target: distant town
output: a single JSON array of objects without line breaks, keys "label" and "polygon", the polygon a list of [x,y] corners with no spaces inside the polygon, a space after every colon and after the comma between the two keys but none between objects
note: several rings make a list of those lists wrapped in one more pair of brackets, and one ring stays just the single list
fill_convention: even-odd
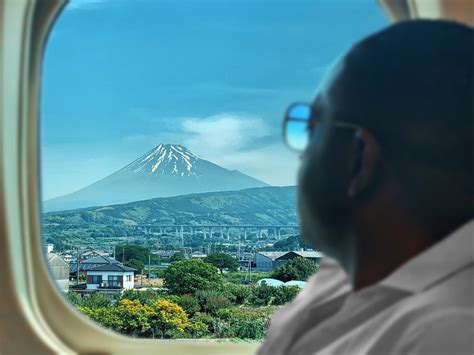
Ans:
[{"label": "distant town", "polygon": [[[183,242],[185,226],[175,229],[175,239],[180,241],[177,248],[156,249],[134,244],[96,245],[82,245],[56,250],[54,244],[48,243],[44,245],[45,253],[52,276],[58,287],[79,310],[101,325],[130,336],[154,338],[240,338],[248,341],[259,340],[265,336],[270,317],[275,308],[292,300],[304,285],[307,278],[317,270],[317,264],[322,256],[318,251],[303,248],[298,235],[284,236],[282,230],[292,231],[292,227],[274,226],[272,237],[263,232],[270,227],[247,226],[235,228],[243,231],[247,238],[241,244],[232,239],[229,227],[209,227],[205,242],[201,248],[185,247]],[[141,230],[157,237],[166,235],[170,227],[143,226]],[[244,232],[248,229],[256,229],[254,234]],[[272,243],[272,238],[278,239]]]}]

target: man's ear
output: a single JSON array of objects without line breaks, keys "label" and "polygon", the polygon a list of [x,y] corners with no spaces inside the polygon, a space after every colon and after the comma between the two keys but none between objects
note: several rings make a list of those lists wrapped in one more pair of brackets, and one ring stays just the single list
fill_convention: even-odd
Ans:
[{"label": "man's ear", "polygon": [[380,159],[380,151],[378,143],[370,133],[363,129],[357,129],[354,136],[354,161],[352,169],[352,176],[348,190],[348,195],[351,197],[357,197],[371,185],[375,179],[376,169]]}]

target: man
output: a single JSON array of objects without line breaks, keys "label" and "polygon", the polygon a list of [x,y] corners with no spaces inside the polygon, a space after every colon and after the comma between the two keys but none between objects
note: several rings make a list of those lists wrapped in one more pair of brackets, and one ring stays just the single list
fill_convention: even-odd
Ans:
[{"label": "man", "polygon": [[285,135],[289,146],[303,151],[299,179],[298,203],[303,237],[316,248],[337,261],[344,271],[328,260],[329,268],[323,265],[294,303],[273,317],[267,340],[259,350],[259,354],[474,354],[474,276],[473,253],[474,244],[473,197],[474,30],[452,22],[420,20],[399,23],[369,37],[356,45],[333,68],[311,105],[297,104],[290,107],[285,118]]}]

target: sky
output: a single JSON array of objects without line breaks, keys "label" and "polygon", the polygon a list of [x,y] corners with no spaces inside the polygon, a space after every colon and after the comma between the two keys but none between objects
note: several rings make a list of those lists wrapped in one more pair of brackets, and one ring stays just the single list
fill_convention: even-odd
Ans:
[{"label": "sky", "polygon": [[296,183],[298,155],[285,148],[281,138],[281,124],[285,108],[294,101],[310,101],[325,73],[334,61],[360,39],[386,26],[388,21],[375,0],[72,0],[65,8],[54,25],[47,44],[43,67],[41,102],[41,151],[43,200],[69,193],[109,175],[161,143],[181,144],[199,156],[229,169],[235,169],[273,185],[292,185]]}]

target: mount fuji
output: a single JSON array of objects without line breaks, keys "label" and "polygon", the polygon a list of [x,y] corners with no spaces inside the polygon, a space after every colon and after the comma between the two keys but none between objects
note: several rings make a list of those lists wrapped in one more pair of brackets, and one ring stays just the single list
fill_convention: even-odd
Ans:
[{"label": "mount fuji", "polygon": [[202,159],[181,145],[165,144],[160,144],[121,169],[102,179],[75,192],[48,200],[43,203],[44,212],[95,206],[100,206],[142,200],[158,197],[165,197],[195,193],[237,190],[255,187],[264,187],[269,185],[259,180],[244,174],[236,170],[228,170],[209,161]]}]

